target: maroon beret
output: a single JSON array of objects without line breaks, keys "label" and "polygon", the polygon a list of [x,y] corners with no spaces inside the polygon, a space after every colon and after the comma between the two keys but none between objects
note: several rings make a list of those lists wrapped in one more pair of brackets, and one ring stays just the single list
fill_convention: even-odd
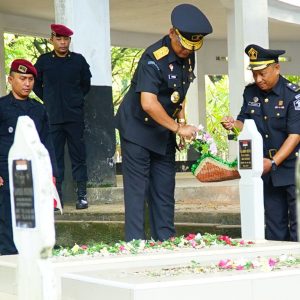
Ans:
[{"label": "maroon beret", "polygon": [[11,71],[23,74],[32,74],[35,78],[37,75],[37,71],[36,69],[31,62],[24,59],[17,59],[12,62],[10,70]]},{"label": "maroon beret", "polygon": [[62,36],[71,37],[69,36],[73,35],[73,31],[67,27],[63,25],[59,24],[51,24],[52,35],[53,33],[56,36]]}]

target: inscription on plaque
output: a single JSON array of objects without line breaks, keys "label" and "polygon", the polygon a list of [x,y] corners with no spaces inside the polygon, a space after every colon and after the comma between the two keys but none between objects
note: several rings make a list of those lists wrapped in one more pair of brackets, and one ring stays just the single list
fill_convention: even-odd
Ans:
[{"label": "inscription on plaque", "polygon": [[13,160],[13,174],[14,196],[15,213],[16,223],[16,227],[23,228],[35,228],[36,224],[36,220],[34,206],[34,194],[33,187],[32,168],[30,160]]},{"label": "inscription on plaque", "polygon": [[239,140],[239,168],[242,169],[252,169],[252,149],[251,140]]}]

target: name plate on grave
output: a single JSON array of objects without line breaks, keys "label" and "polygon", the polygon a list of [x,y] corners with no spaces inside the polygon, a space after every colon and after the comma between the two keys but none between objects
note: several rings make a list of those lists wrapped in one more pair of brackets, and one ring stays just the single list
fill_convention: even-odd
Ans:
[{"label": "name plate on grave", "polygon": [[239,140],[239,169],[252,169],[252,147],[251,140]]},{"label": "name plate on grave", "polygon": [[36,220],[34,206],[34,192],[33,187],[32,168],[30,160],[13,160],[13,174],[14,196],[15,213],[16,223],[16,227],[23,228],[35,228],[36,224]]}]

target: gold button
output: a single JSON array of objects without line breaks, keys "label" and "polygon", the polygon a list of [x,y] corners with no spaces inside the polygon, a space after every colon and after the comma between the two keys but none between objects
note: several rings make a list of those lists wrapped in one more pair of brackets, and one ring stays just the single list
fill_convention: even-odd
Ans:
[{"label": "gold button", "polygon": [[267,120],[269,118],[266,116],[264,116],[264,119]]},{"label": "gold button", "polygon": [[267,98],[263,101],[266,103],[270,102],[269,101],[269,99]]},{"label": "gold button", "polygon": [[265,136],[267,139],[269,137],[267,133]]},{"label": "gold button", "polygon": [[176,87],[176,84],[174,84],[174,87]]},{"label": "gold button", "polygon": [[276,116],[280,116],[280,113],[277,113]]},{"label": "gold button", "polygon": [[146,116],[144,120],[147,122],[149,121],[147,120],[149,120]]},{"label": "gold button", "polygon": [[296,152],[295,155],[297,158],[299,156],[298,152]]},{"label": "gold button", "polygon": [[255,111],[253,110],[251,110],[252,115]]}]

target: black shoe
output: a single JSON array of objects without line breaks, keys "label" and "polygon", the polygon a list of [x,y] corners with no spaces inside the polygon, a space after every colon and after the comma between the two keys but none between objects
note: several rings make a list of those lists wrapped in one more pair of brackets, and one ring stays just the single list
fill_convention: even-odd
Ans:
[{"label": "black shoe", "polygon": [[88,202],[86,197],[87,196],[78,198],[78,200],[76,204],[76,209],[87,209],[88,207]]}]

